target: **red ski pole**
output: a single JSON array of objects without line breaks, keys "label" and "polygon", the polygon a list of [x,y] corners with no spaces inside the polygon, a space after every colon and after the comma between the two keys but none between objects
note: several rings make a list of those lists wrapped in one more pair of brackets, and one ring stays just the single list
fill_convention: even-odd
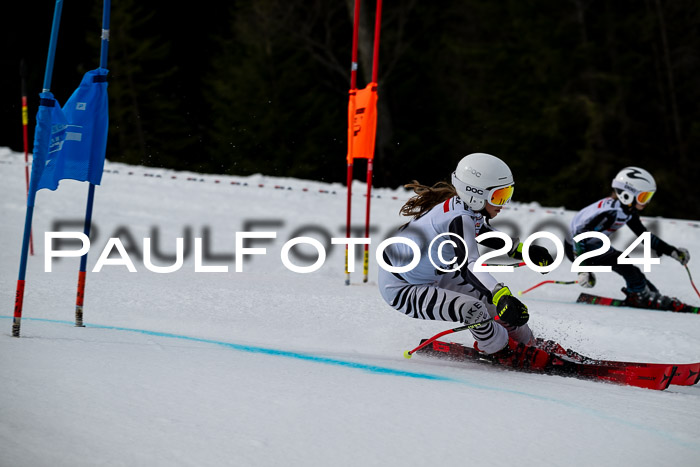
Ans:
[{"label": "red ski pole", "polygon": [[700,297],[700,293],[694,283],[689,269],[687,265],[684,266],[688,275],[692,286],[698,296]]},{"label": "red ski pole", "polygon": [[510,266],[516,268],[524,266],[526,266],[526,263],[524,262],[518,262],[520,263],[506,264],[484,263],[481,265],[483,266]]},{"label": "red ski pole", "polygon": [[410,359],[412,354],[431,343],[443,336],[456,332],[469,329],[473,329],[487,323],[491,321],[498,321],[499,318],[497,317],[492,318],[479,322],[462,326],[452,329],[444,331],[430,338],[412,350],[407,350],[403,353],[405,358]]},{"label": "red ski pole", "polygon": [[561,284],[566,285],[575,284],[579,282],[577,281],[560,281],[550,280],[546,280],[544,281],[539,283],[523,291],[519,291],[517,295],[521,295],[543,285],[551,283],[556,284]]}]

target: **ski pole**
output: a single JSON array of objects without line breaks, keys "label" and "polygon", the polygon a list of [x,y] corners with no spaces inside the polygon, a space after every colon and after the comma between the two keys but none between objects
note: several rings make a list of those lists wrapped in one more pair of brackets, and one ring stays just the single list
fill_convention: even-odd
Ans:
[{"label": "ski pole", "polygon": [[521,295],[530,291],[536,288],[549,283],[566,285],[575,284],[579,282],[577,281],[564,281],[546,280],[535,285],[523,291],[519,291],[517,295]]},{"label": "ski pole", "polygon": [[410,359],[412,354],[436,340],[441,337],[452,333],[475,328],[487,323],[491,321],[497,321],[498,317],[493,317],[480,322],[469,324],[452,329],[441,332],[430,338],[412,350],[407,350],[403,353],[405,358]]},{"label": "ski pole", "polygon": [[684,266],[688,275],[692,286],[696,293],[700,298],[700,293],[694,283],[689,269],[687,265]]},{"label": "ski pole", "polygon": [[520,263],[506,264],[487,263],[483,263],[482,266],[511,266],[515,268],[521,267],[526,265],[526,263],[524,262],[518,262]]}]

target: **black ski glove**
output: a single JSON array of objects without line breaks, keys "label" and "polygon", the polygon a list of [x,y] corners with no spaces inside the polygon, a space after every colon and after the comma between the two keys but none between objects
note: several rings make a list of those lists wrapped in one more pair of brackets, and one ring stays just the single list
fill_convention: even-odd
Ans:
[{"label": "black ski glove", "polygon": [[517,327],[525,325],[528,322],[529,318],[528,308],[519,300],[516,297],[512,296],[508,287],[502,287],[493,295],[493,302],[496,306],[499,319],[504,322],[513,326]]},{"label": "black ski glove", "polygon": [[[538,245],[531,244],[529,247],[529,256],[533,263],[539,266],[543,267],[553,263],[554,260],[546,248]],[[523,259],[522,254],[523,243],[518,243],[509,254],[509,256],[515,259],[519,260]]]},{"label": "black ski glove", "polygon": [[531,260],[537,265],[542,267],[547,266],[553,263],[554,261],[548,250],[544,247],[536,245],[530,245],[529,250],[529,255]]}]

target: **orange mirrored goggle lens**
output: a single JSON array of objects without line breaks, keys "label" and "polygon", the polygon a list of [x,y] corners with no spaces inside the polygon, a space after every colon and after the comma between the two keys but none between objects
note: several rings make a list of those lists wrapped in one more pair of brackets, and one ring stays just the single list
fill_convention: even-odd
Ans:
[{"label": "orange mirrored goggle lens", "polygon": [[510,185],[510,186],[497,189],[491,192],[491,197],[489,203],[495,206],[501,206],[505,204],[509,201],[513,194],[514,190],[514,185]]},{"label": "orange mirrored goggle lens", "polygon": [[647,204],[650,200],[652,197],[654,193],[654,191],[645,191],[647,192],[642,192],[638,194],[637,194],[636,198],[638,203],[641,204]]}]

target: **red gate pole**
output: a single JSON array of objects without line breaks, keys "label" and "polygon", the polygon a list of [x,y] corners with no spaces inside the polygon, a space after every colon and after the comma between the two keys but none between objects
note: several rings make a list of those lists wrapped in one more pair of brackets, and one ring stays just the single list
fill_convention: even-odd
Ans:
[{"label": "red gate pole", "polygon": [[[24,60],[23,58],[20,63],[21,88],[22,100],[22,113],[23,135],[24,156],[25,164],[25,173],[27,196],[29,192],[29,173],[28,150],[28,110],[27,103],[26,80],[26,68]],[[33,237],[30,229],[29,248],[30,255],[34,256],[33,241]]]},{"label": "red gate pole", "polygon": [[[359,25],[360,0],[356,0],[354,9],[353,30],[352,58],[351,67],[351,81],[349,95],[348,128],[347,178],[347,204],[346,227],[346,238],[351,238],[351,217],[353,165],[354,116],[357,90],[356,79],[358,64],[358,47]],[[345,250],[345,284],[350,286],[349,257],[349,244],[347,244]]]},{"label": "red gate pole", "polygon": [[[382,0],[377,0],[375,23],[374,41],[372,79],[372,83],[378,83],[378,68],[379,48],[382,4]],[[370,238],[370,214],[371,196],[373,173],[373,155],[367,158],[367,194],[366,207],[365,230],[365,238]],[[369,244],[367,243],[364,247],[363,270],[363,282],[368,282],[369,254]]]}]

